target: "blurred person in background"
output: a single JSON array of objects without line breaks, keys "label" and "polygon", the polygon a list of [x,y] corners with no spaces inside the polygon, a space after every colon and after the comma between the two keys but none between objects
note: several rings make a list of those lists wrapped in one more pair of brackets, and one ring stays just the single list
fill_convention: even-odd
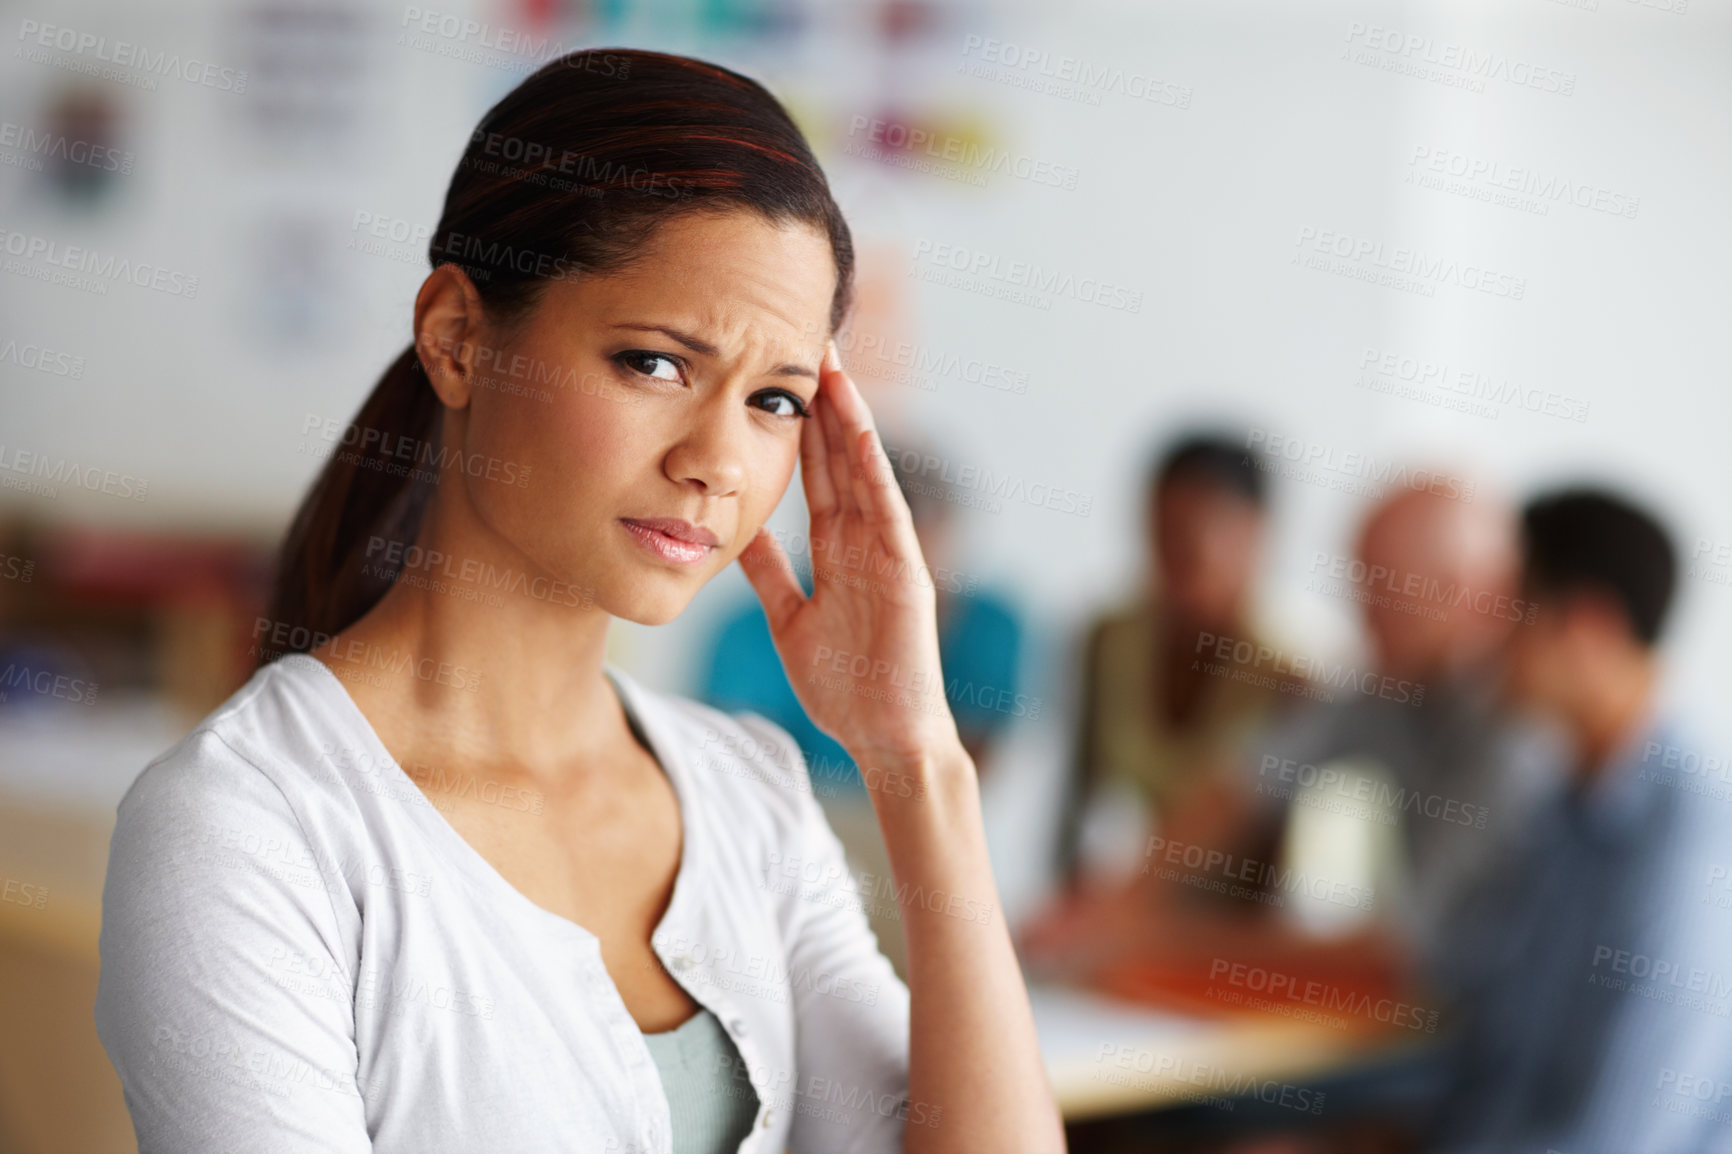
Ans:
[{"label": "blurred person in background", "polygon": [[[1343,990],[1394,992],[1427,1006],[1450,970],[1461,926],[1484,888],[1499,884],[1538,808],[1558,783],[1554,745],[1502,694],[1507,649],[1516,633],[1536,626],[1540,610],[1520,585],[1520,546],[1514,510],[1483,493],[1471,503],[1432,491],[1401,489],[1370,509],[1359,530],[1351,558],[1315,551],[1310,588],[1357,604],[1372,662],[1367,674],[1394,692],[1362,692],[1363,683],[1329,684],[1327,697],[1286,712],[1258,737],[1220,795],[1206,848],[1274,847],[1250,852],[1279,870],[1344,880],[1328,857],[1341,844],[1394,828],[1393,852],[1350,880],[1372,895],[1367,912],[1323,931],[1295,916],[1295,893],[1269,905],[1211,900],[1189,885],[1146,881],[1109,915],[1047,925],[1025,935],[1024,954],[1055,973],[1115,984],[1128,968],[1165,976],[1157,985],[1184,989],[1217,959],[1278,969]],[[1376,1130],[1391,1093],[1413,1100],[1412,1088],[1372,1070],[1329,1086],[1338,1127],[1269,1148],[1322,1151]],[[1314,820],[1309,844],[1295,845],[1298,818]]]},{"label": "blurred person in background", "polygon": [[1098,616],[1085,633],[1074,754],[1061,814],[1057,864],[1063,889],[1085,889],[1093,873],[1111,880],[1124,845],[1140,853],[1145,833],[1156,828],[1172,833],[1175,814],[1186,813],[1196,829],[1209,825],[1225,771],[1242,757],[1246,741],[1284,707],[1283,693],[1266,682],[1225,676],[1206,659],[1219,640],[1261,642],[1251,623],[1253,590],[1266,538],[1266,482],[1258,462],[1244,446],[1224,436],[1188,435],[1166,446],[1151,465],[1144,488],[1145,579],[1133,603]]},{"label": "blurred person in background", "polygon": [[[1212,850],[1242,854],[1281,873],[1293,870],[1354,882],[1368,894],[1367,910],[1323,930],[1305,923],[1291,894],[1275,905],[1215,900],[1190,886],[1148,881],[1123,894],[1113,911],[1038,924],[1025,935],[1025,954],[1083,978],[1121,964],[1193,968],[1222,953],[1247,964],[1279,958],[1286,968],[1372,986],[1426,989],[1460,912],[1518,840],[1534,807],[1557,782],[1552,748],[1538,728],[1513,713],[1499,696],[1504,646],[1538,611],[1518,589],[1519,549],[1513,510],[1491,497],[1465,502],[1437,492],[1401,489],[1370,510],[1357,535],[1351,558],[1314,552],[1312,589],[1357,603],[1372,659],[1368,681],[1328,686],[1325,700],[1304,700],[1259,734],[1213,796],[1211,821],[1179,815],[1187,839]],[[1365,864],[1363,876],[1338,874],[1339,864],[1315,860],[1349,840],[1373,840],[1387,828],[1396,830],[1391,853]],[[1319,818],[1323,834],[1299,839],[1295,818]],[[1396,691],[1363,693],[1363,683]]]},{"label": "blurred person in background", "polygon": [[1525,831],[1533,808],[1557,780],[1546,735],[1514,713],[1500,697],[1503,651],[1513,632],[1532,624],[1538,608],[1519,591],[1519,545],[1514,511],[1480,487],[1477,499],[1468,501],[1431,489],[1402,489],[1375,506],[1362,524],[1351,559],[1316,551],[1311,567],[1313,591],[1350,598],[1358,605],[1380,689],[1393,683],[1397,691],[1369,693],[1333,688],[1333,701],[1308,705],[1272,731],[1247,770],[1252,823],[1289,830],[1295,804],[1329,807],[1336,828],[1354,836],[1355,824],[1393,822],[1397,845],[1375,881],[1382,924],[1409,965],[1425,973],[1474,889]]},{"label": "blurred person in background", "polygon": [[[927,568],[921,573],[896,573],[885,566],[886,557],[850,556],[822,539],[791,543],[792,558],[807,583],[813,565],[859,581],[916,580],[935,589],[945,695],[962,740],[983,777],[990,769],[994,746],[1014,719],[1039,708],[1022,693],[1021,658],[1024,631],[1011,600],[979,584],[977,575],[957,567],[957,489],[943,478],[942,458],[914,440],[892,436],[885,442],[896,480],[910,509]],[[724,622],[713,639],[701,698],[719,709],[760,713],[789,732],[806,758],[815,792],[859,877],[889,877],[889,860],[860,771],[842,747],[818,728],[806,714],[777,655],[761,603],[754,597]],[[906,957],[897,911],[882,902],[866,903],[869,921],[883,951],[901,974]]]},{"label": "blurred person in background", "polygon": [[1454,939],[1445,1014],[1456,1040],[1451,1083],[1430,1124],[1433,1150],[1565,1151],[1569,1154],[1684,1154],[1732,1147],[1724,1101],[1732,1092],[1732,917],[1711,888],[1732,867],[1732,813],[1723,799],[1691,788],[1687,766],[1704,764],[1703,736],[1662,689],[1661,637],[1675,589],[1677,558],[1670,535],[1652,515],[1616,494],[1587,487],[1534,500],[1522,513],[1523,597],[1538,606],[1533,621],[1514,632],[1508,689],[1511,701],[1555,723],[1568,745],[1568,782],[1529,817],[1520,853],[1479,899]]},{"label": "blurred person in background", "polygon": [[[1292,707],[1301,679],[1263,665],[1223,663],[1216,658],[1220,646],[1263,645],[1251,622],[1254,585],[1267,531],[1265,475],[1256,456],[1232,438],[1190,433],[1167,444],[1152,460],[1144,485],[1145,579],[1133,603],[1096,618],[1083,646],[1074,755],[1060,811],[1056,894],[1020,928],[1024,959],[1050,977],[1086,981],[1102,966],[1175,945],[1162,910],[1170,904],[1165,886],[1146,868],[1153,838],[1267,857],[1270,846],[1242,841],[1268,833],[1246,821],[1240,770],[1257,736]],[[1222,894],[1190,892],[1205,905],[1239,902]]]}]

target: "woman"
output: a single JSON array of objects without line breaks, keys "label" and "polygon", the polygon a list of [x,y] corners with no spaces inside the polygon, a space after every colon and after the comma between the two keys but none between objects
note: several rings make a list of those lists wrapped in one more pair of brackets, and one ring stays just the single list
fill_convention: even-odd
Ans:
[{"label": "woman", "polygon": [[[414,338],[345,430],[330,430],[332,456],[288,533],[275,610],[254,630],[262,659],[288,649],[137,781],[121,805],[105,892],[97,1027],[121,1077],[143,1151],[393,1151],[1054,1150],[1064,1144],[985,851],[974,771],[943,703],[931,585],[822,574],[808,599],[764,524],[800,463],[814,534],[918,574],[919,548],[866,407],[829,341],[849,307],[850,234],[803,137],[766,90],[735,73],[674,55],[588,51],[549,63],[486,115],[457,166],[414,310]],[[736,557],[765,605],[777,648],[811,714],[869,773],[896,880],[859,892],[787,734],[750,713],[734,717],[644,688],[604,660],[610,618],[662,624]],[[866,930],[863,902],[899,902],[909,951],[905,987]]]}]

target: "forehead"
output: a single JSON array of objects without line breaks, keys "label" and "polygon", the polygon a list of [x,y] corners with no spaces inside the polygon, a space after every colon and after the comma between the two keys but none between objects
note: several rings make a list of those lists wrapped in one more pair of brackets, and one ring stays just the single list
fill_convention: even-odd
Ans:
[{"label": "forehead", "polygon": [[601,277],[578,278],[573,284],[587,312],[605,325],[630,322],[664,324],[701,334],[727,351],[741,352],[753,344],[773,343],[780,347],[819,348],[830,337],[829,321],[837,274],[828,239],[815,227],[801,222],[773,223],[750,211],[681,213],[657,226],[627,269]]},{"label": "forehead", "polygon": [[1253,502],[1224,483],[1197,477],[1177,478],[1157,487],[1153,506],[1162,517],[1181,517],[1189,515],[1204,517],[1220,517],[1243,513],[1254,513],[1258,510]]}]

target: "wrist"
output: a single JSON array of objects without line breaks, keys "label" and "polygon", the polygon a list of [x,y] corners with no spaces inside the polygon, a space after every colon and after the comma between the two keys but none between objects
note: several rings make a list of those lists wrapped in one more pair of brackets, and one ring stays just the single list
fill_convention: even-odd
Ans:
[{"label": "wrist", "polygon": [[958,737],[951,735],[946,738],[909,749],[892,749],[868,746],[852,748],[848,751],[858,767],[863,784],[874,799],[909,799],[923,797],[946,788],[952,782],[975,783],[975,765]]}]

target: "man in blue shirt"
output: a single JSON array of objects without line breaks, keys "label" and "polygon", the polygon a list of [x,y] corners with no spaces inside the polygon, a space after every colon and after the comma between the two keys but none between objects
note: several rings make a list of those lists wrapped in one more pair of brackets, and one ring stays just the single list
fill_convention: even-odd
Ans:
[{"label": "man in blue shirt", "polygon": [[1574,751],[1570,785],[1537,810],[1522,847],[1487,888],[1435,975],[1446,994],[1445,1024],[1456,1034],[1450,1089],[1429,1127],[1434,1150],[1594,1154],[1673,1154],[1732,1149],[1732,914],[1715,903],[1732,861],[1732,808],[1703,783],[1700,766],[1715,763],[1702,741],[1660,698],[1657,644],[1675,584],[1676,555],[1665,531],[1649,515],[1610,493],[1576,489],[1535,501],[1523,512],[1525,594],[1538,613],[1514,632],[1506,689],[1519,704],[1551,717]]}]

